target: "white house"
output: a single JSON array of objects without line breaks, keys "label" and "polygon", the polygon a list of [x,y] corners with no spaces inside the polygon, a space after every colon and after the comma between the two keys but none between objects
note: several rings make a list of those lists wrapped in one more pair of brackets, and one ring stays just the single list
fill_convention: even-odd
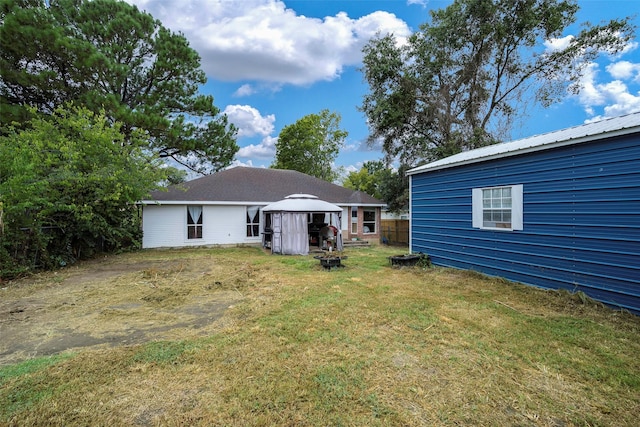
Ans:
[{"label": "white house", "polygon": [[[154,191],[148,200],[141,200],[143,229],[142,248],[176,247],[243,244],[261,244],[265,227],[260,212],[263,207],[283,199],[290,194],[312,194],[325,201],[342,207],[341,224],[342,234],[345,239],[357,238],[372,241],[379,240],[381,208],[386,204],[362,192],[348,189],[296,171],[246,167],[236,167],[171,187],[166,191]],[[309,218],[309,224],[316,223],[315,218]]]}]

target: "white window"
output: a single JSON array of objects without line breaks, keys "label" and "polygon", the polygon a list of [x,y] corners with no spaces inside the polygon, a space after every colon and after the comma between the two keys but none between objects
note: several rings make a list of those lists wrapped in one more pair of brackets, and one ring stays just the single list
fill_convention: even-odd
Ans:
[{"label": "white window", "polygon": [[483,229],[514,230],[523,230],[523,185],[512,185],[510,186],[504,186],[472,189],[473,227]]},{"label": "white window", "polygon": [[202,206],[187,206],[187,239],[202,239],[202,229],[203,219],[202,210],[203,212]]},{"label": "white window", "polygon": [[356,207],[351,207],[351,233],[353,234],[357,234],[358,232],[358,208]]},{"label": "white window", "polygon": [[247,232],[246,237],[259,237],[259,212],[260,206],[248,206],[246,210],[246,224]]},{"label": "white window", "polygon": [[363,233],[376,233],[376,209],[363,209]]}]

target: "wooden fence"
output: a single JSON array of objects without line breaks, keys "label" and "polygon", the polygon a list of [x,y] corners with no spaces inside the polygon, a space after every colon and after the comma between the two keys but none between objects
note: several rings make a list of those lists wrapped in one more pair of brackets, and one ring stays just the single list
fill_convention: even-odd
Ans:
[{"label": "wooden fence", "polygon": [[383,243],[398,245],[409,245],[409,220],[381,220],[381,238]]}]

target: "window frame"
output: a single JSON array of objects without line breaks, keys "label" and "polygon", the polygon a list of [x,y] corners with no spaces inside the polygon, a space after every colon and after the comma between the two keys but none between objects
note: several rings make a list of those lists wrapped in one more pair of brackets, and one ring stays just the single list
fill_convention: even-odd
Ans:
[{"label": "window frame", "polygon": [[[186,236],[188,241],[195,240],[199,240],[203,239],[203,224],[204,210],[202,205],[191,205],[186,207]],[[200,208],[200,214],[196,221],[193,219],[190,210],[189,212],[189,207]]]},{"label": "window frame", "polygon": [[358,232],[358,207],[354,206],[351,207],[351,212],[350,216],[351,220],[350,219],[351,228],[350,230],[351,234],[357,234]]},{"label": "window frame", "polygon": [[[369,209],[367,208],[363,208],[363,234],[376,234],[377,232],[377,209],[373,208]],[[373,221],[369,220],[366,220],[366,215],[369,211],[373,213]],[[369,231],[365,231],[365,227],[369,227]],[[371,228],[370,225],[374,225]]]},{"label": "window frame", "polygon": [[[246,206],[245,211],[246,233],[246,238],[260,238],[260,210],[261,206]],[[249,215],[249,209],[257,209],[253,221]]]},{"label": "window frame", "polygon": [[[516,185],[504,185],[488,187],[472,188],[472,227],[484,230],[501,231],[516,231],[523,230],[523,185],[520,184]],[[498,207],[491,206],[491,201],[489,208],[485,207],[485,199],[483,195],[485,191],[501,190],[507,188],[511,190],[511,207],[498,206]],[[511,218],[510,226],[491,226],[485,225],[484,215],[486,211],[503,211],[509,209]],[[489,199],[493,201],[498,199]]]}]

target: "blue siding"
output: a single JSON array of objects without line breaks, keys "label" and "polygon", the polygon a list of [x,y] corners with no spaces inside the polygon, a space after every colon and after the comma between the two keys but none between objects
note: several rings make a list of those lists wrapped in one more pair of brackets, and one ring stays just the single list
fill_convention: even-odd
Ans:
[{"label": "blue siding", "polygon": [[[429,253],[434,264],[478,271],[491,275],[541,287],[583,292],[597,300],[640,314],[640,134],[588,143],[584,143],[450,168],[420,173],[412,176],[411,229],[411,251]],[[472,228],[472,188],[523,184],[524,227],[522,231],[493,231]]]}]

